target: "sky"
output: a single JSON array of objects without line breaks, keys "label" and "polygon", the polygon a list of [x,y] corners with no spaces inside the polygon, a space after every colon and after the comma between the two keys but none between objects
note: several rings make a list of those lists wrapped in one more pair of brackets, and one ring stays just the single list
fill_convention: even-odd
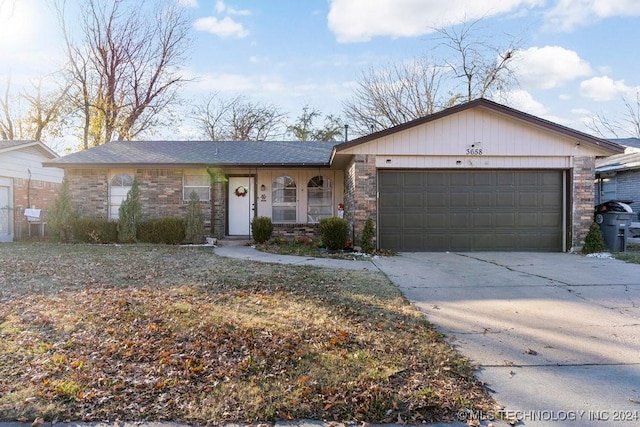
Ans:
[{"label": "sky", "polygon": [[[192,48],[181,72],[193,81],[181,91],[188,106],[214,91],[225,97],[244,96],[256,101],[276,105],[294,120],[306,105],[328,114],[341,115],[344,102],[350,99],[363,72],[427,55],[451,55],[441,50],[442,41],[433,28],[456,29],[459,22],[479,20],[479,34],[502,46],[515,37],[521,42],[514,68],[519,84],[506,94],[504,102],[515,108],[578,130],[593,133],[585,124],[596,114],[622,121],[625,111],[622,96],[634,102],[640,86],[640,0],[254,0],[172,0],[184,7],[192,23]],[[0,0],[0,83],[10,74],[13,88],[28,85],[30,80],[60,68],[64,61],[62,38],[49,0]],[[185,108],[182,122],[162,135],[168,139],[197,139],[199,135]],[[67,0],[71,13],[80,0]]]}]

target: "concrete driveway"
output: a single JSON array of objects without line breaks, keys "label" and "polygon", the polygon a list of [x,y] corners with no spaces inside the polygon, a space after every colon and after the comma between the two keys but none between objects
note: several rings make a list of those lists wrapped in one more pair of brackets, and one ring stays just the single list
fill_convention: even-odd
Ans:
[{"label": "concrete driveway", "polygon": [[623,426],[640,425],[640,266],[610,259],[590,258],[572,254],[514,253],[404,253],[399,256],[375,259],[375,263],[453,344],[463,354],[480,366],[479,379],[485,382],[510,417],[519,419],[524,426],[568,426],[589,425]]}]

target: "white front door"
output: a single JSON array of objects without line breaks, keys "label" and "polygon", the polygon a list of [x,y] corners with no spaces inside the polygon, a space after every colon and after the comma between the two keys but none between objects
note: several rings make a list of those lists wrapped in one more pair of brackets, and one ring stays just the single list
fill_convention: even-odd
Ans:
[{"label": "white front door", "polygon": [[9,242],[13,241],[12,224],[12,209],[10,195],[10,187],[7,185],[0,185],[0,242]]},{"label": "white front door", "polygon": [[251,223],[253,216],[255,206],[254,177],[229,177],[228,184],[228,222],[229,226],[228,234],[231,236],[247,236],[251,235]]}]

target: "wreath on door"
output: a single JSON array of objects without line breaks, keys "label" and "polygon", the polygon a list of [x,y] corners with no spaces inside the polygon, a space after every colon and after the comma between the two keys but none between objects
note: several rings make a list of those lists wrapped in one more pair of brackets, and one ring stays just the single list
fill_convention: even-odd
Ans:
[{"label": "wreath on door", "polygon": [[236,188],[234,192],[237,197],[244,197],[246,196],[248,192],[248,188],[242,185],[240,185],[240,186]]}]

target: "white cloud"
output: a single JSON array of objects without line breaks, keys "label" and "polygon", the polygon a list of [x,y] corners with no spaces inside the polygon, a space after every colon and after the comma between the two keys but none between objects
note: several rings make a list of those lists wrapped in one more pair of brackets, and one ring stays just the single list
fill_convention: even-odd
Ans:
[{"label": "white cloud", "polygon": [[580,94],[584,97],[589,98],[595,101],[609,101],[619,97],[635,94],[640,87],[633,87],[625,84],[624,80],[614,80],[607,76],[603,76],[601,77],[595,77],[581,82],[580,87]]},{"label": "white cloud", "polygon": [[235,37],[242,38],[249,35],[249,31],[245,29],[243,25],[235,21],[228,16],[221,19],[214,17],[207,17],[201,18],[195,21],[194,26],[196,30],[208,32],[223,37]]},{"label": "white cloud", "polygon": [[216,74],[194,75],[190,77],[194,82],[195,88],[199,91],[206,91],[219,92],[228,91],[232,92],[237,91],[247,91],[255,88],[257,86],[250,76],[235,74],[222,73]]},{"label": "white cloud", "polygon": [[358,42],[367,41],[376,36],[403,37],[409,37],[422,35],[433,32],[433,28],[438,28],[461,22],[512,12],[517,12],[524,8],[529,8],[545,4],[545,0],[502,0],[498,2],[492,0],[331,0],[328,18],[328,27],[335,35],[339,42]]},{"label": "white cloud", "polygon": [[559,46],[546,46],[542,47],[532,47],[525,50],[518,51],[516,61],[514,67],[514,71],[521,85],[527,88],[548,89],[554,88],[559,86],[578,77],[585,76],[591,74],[591,67],[588,62],[580,58],[576,52]]},{"label": "white cloud", "polygon": [[502,95],[504,96],[506,102],[511,107],[539,117],[544,117],[549,115],[548,109],[541,103],[535,100],[531,94],[524,90],[514,90]]},{"label": "white cloud", "polygon": [[640,16],[640,1],[636,0],[559,0],[556,6],[550,10],[545,15],[548,29],[564,31],[570,31],[576,27],[591,24],[599,20],[616,16]]},{"label": "white cloud", "polygon": [[237,15],[246,16],[251,14],[250,10],[246,9],[236,9],[232,7],[227,6],[222,0],[217,0],[215,6],[216,12],[219,14],[225,13],[229,15]]},{"label": "white cloud", "polygon": [[177,0],[177,2],[180,6],[192,8],[197,8],[198,6],[198,0]]}]

